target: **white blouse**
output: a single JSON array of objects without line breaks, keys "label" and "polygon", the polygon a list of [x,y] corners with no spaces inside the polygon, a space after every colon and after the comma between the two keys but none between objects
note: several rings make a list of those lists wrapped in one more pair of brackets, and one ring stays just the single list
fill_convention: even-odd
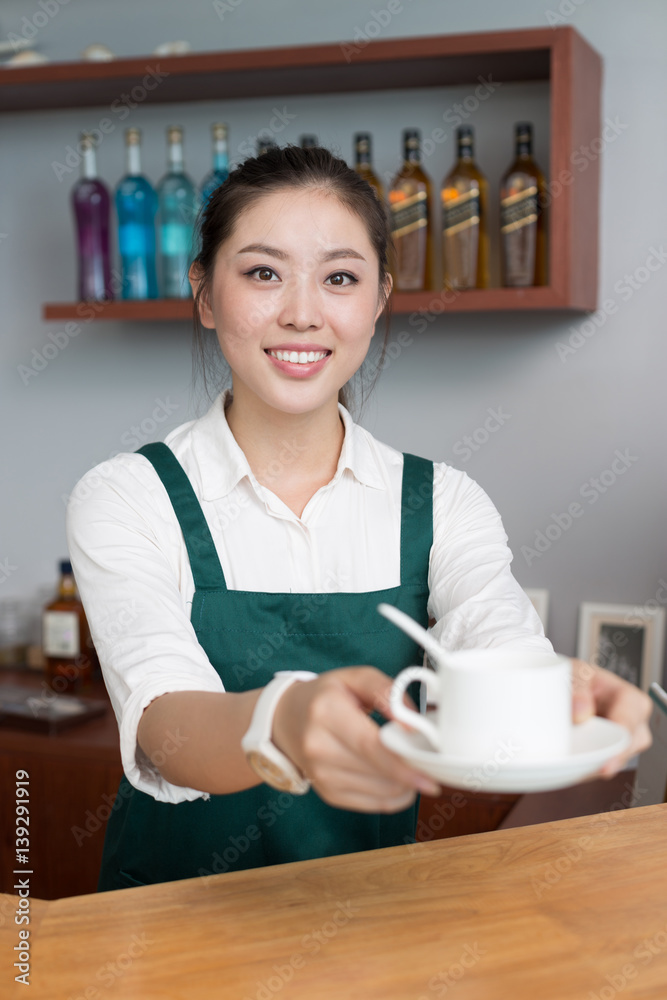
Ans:
[{"label": "white blouse", "polygon": [[[194,584],[183,536],[167,493],[151,463],[142,454],[122,453],[86,472],[71,494],[67,512],[67,540],[73,568],[118,724],[123,768],[130,783],[161,801],[178,802],[204,796],[202,791],[166,782],[137,745],[137,728],[144,708],[162,693],[189,690],[223,692],[223,683],[198,641],[190,620]],[[227,423],[222,393],[204,417],[184,423],[165,438],[186,472],[206,517],[229,589],[303,593],[373,591],[400,585],[402,454],[377,440],[339,406],[346,433],[333,480],[316,492],[299,518],[271,491],[257,482]],[[440,462],[434,465],[434,537],[429,566],[429,616],[437,621],[431,632],[445,648],[456,649],[514,644],[552,650],[536,611],[510,572],[512,556],[499,514],[483,490],[464,473]],[[277,461],[288,464],[298,454],[295,441],[286,440]]]}]

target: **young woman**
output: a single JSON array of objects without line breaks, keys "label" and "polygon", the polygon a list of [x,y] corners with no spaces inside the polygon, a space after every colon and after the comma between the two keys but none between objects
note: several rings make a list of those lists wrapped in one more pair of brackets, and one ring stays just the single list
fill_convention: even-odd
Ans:
[{"label": "young woman", "polygon": [[[378,724],[390,716],[387,700],[393,676],[422,656],[417,647],[377,613],[378,602],[394,604],[425,625],[434,618],[434,635],[448,648],[512,644],[551,649],[531,604],[510,573],[510,554],[499,515],[483,491],[462,472],[392,450],[354,423],[339,396],[362,364],[392,288],[387,266],[388,231],[383,210],[365,181],[326,150],[287,147],[244,162],[215,193],[202,221],[202,248],[190,271],[197,317],[215,336],[231,372],[232,388],[220,394],[206,416],[179,426],[162,442],[116,458],[85,476],[68,509],[68,538],[72,562],[118,722],[125,775],[107,829],[99,889],[111,889],[399,844],[414,835],[419,793],[437,795],[439,786],[383,747]],[[605,671],[591,667],[578,678],[574,712],[582,717],[596,710],[631,727],[634,741],[625,759],[648,745],[649,698]]]}]

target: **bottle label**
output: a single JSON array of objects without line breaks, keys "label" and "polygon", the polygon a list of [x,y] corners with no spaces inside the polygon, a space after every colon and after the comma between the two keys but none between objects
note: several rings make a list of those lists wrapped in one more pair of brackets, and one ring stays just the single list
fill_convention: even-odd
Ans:
[{"label": "bottle label", "polygon": [[79,631],[79,618],[76,613],[59,611],[46,611],[43,615],[43,651],[46,656],[59,657],[57,656],[74,657],[80,654]]},{"label": "bottle label", "polygon": [[501,199],[501,233],[507,234],[537,221],[538,215],[538,191],[534,184],[518,193]]},{"label": "bottle label", "polygon": [[155,254],[155,240],[153,227],[147,227],[138,223],[125,223],[119,227],[119,252],[122,257],[141,257]]},{"label": "bottle label", "polygon": [[461,231],[479,225],[480,219],[480,205],[479,188],[474,188],[457,197],[443,202],[443,231],[445,236],[452,236]]},{"label": "bottle label", "polygon": [[416,230],[426,227],[428,222],[428,213],[427,196],[425,191],[420,191],[414,195],[392,205],[392,233],[394,238],[404,236]]}]

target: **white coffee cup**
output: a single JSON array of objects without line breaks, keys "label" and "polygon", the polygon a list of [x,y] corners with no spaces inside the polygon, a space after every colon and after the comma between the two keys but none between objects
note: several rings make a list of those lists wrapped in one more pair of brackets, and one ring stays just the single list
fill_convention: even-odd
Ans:
[{"label": "white coffee cup", "polygon": [[[559,759],[569,753],[572,728],[571,689],[571,660],[563,656],[524,648],[499,647],[454,651],[443,649],[435,657],[430,649],[429,657],[435,661],[436,671],[416,666],[405,669],[395,679],[390,696],[390,705],[394,718],[424,735],[433,749],[447,756],[478,762],[489,760],[501,755],[505,761],[533,761]],[[406,688],[413,681],[425,681],[428,700],[438,704],[434,722],[405,705],[403,698]]]}]

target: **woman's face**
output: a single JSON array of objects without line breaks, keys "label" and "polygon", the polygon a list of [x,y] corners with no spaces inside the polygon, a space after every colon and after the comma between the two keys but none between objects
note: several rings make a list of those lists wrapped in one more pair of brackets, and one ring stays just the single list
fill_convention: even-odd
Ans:
[{"label": "woman's face", "polygon": [[201,305],[202,324],[215,328],[223,354],[232,371],[234,400],[253,400],[284,412],[299,414],[337,403],[339,389],[353,376],[365,358],[382,307],[379,299],[378,260],[363,222],[333,196],[314,189],[289,189],[261,196],[240,217],[230,238],[217,250],[210,299]]}]

